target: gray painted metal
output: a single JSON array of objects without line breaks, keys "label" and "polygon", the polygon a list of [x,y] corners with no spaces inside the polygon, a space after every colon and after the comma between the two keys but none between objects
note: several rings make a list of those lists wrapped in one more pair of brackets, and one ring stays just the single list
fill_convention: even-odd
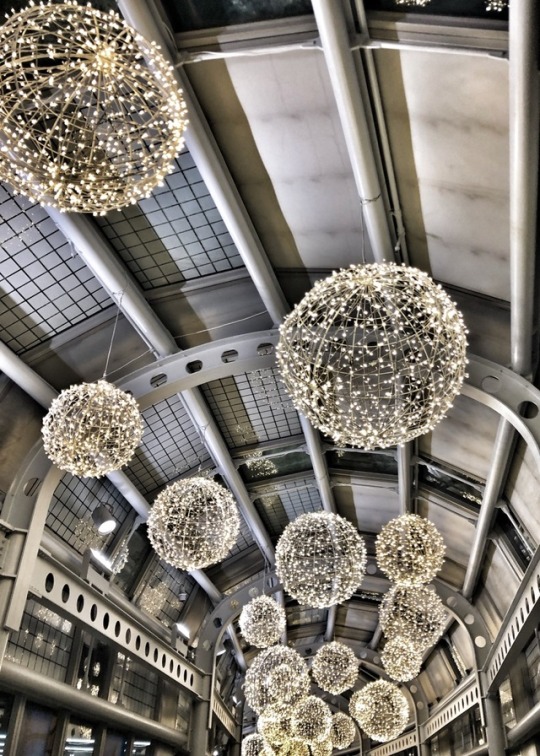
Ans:
[{"label": "gray painted metal", "polygon": [[[508,731],[507,736],[508,746],[514,748],[524,743],[534,735],[540,731],[540,701],[512,728]],[[504,752],[499,750],[497,756]],[[492,751],[494,756],[496,752]],[[490,750],[490,756],[492,755]]]},{"label": "gray painted metal", "polygon": [[400,510],[400,514],[411,513],[412,477],[412,442],[407,442],[409,443],[397,445],[398,484]]},{"label": "gray painted metal", "polygon": [[505,735],[506,729],[502,720],[501,707],[499,696],[493,697],[489,696],[484,699],[484,705],[486,720],[486,726],[488,738],[488,748],[487,753],[491,756],[500,756],[505,753],[506,743]]}]

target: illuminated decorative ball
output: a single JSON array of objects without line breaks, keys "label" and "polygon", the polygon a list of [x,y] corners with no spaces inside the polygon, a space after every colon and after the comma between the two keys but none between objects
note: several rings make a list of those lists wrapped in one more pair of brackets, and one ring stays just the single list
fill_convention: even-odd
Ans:
[{"label": "illuminated decorative ball", "polygon": [[426,274],[414,268],[385,263],[353,266],[318,282],[281,324],[277,358],[283,381],[295,407],[319,429],[337,443],[366,449],[385,448],[411,440],[429,431],[444,417],[462,386],[466,364],[466,329],[461,315],[447,293]]},{"label": "illuminated decorative ball", "polygon": [[276,571],[287,592],[301,604],[319,608],[328,607],[346,600],[354,593],[364,578],[366,562],[366,552],[364,542],[356,529],[350,522],[336,514],[325,512],[315,512],[301,515],[286,527],[278,542],[276,549]]},{"label": "illuminated decorative ball", "polygon": [[274,646],[260,652],[256,657],[246,673],[244,689],[247,704],[259,715],[269,706],[288,707],[297,703],[308,695],[310,683],[307,667],[301,656],[294,650],[285,646]]},{"label": "illuminated decorative ball", "polygon": [[376,540],[376,557],[378,566],[393,582],[405,585],[417,585],[430,582],[440,570],[444,561],[445,547],[443,538],[433,523],[422,517],[412,514],[406,514],[392,520],[384,526]]},{"label": "illuminated decorative ball", "polygon": [[286,629],[286,615],[284,610],[275,600],[268,596],[262,595],[253,599],[243,607],[239,620],[240,630],[244,639],[252,645],[263,648],[277,643]]},{"label": "illuminated decorative ball", "polygon": [[400,682],[406,682],[412,680],[418,676],[420,672],[422,663],[422,648],[417,645],[412,639],[401,636],[396,636],[386,642],[381,658],[383,666],[388,675],[393,679]]},{"label": "illuminated decorative ball", "polygon": [[42,204],[51,205],[61,210],[99,214],[134,203],[148,196],[171,170],[173,161],[183,145],[183,135],[187,124],[185,103],[175,81],[173,71],[155,43],[148,43],[115,12],[105,13],[87,5],[66,2],[34,5],[12,15],[0,29],[0,47],[3,52],[0,67],[0,120],[2,124],[2,145],[0,149],[0,175],[17,191]]},{"label": "illuminated decorative ball", "polygon": [[241,756],[275,756],[275,752],[273,750],[261,735],[255,733],[247,736],[243,739],[241,749]]},{"label": "illuminated decorative ball", "polygon": [[398,6],[412,6],[423,7],[429,4],[432,0],[394,0]]},{"label": "illuminated decorative ball", "polygon": [[329,738],[317,743],[312,743],[310,746],[311,756],[331,756],[333,750],[333,746],[332,742],[330,738]]},{"label": "illuminated decorative ball", "polygon": [[353,720],[347,715],[341,712],[336,712],[332,718],[332,724],[330,738],[333,748],[341,750],[350,746],[353,742],[356,736],[356,729]]},{"label": "illuminated decorative ball", "polygon": [[322,646],[315,654],[312,665],[312,676],[316,683],[324,690],[333,694],[338,694],[352,687],[356,682],[358,675],[358,661],[353,651],[347,646],[338,642],[331,642]]},{"label": "illuminated decorative ball", "polygon": [[379,680],[368,684],[363,688],[352,695],[350,702],[350,713],[358,722],[367,735],[373,740],[380,742],[386,742],[399,736],[407,725],[409,716],[409,706],[405,696],[395,684],[383,680]]},{"label": "illuminated decorative ball", "polygon": [[435,643],[442,634],[446,617],[444,606],[432,587],[420,586],[409,587],[396,585],[390,589],[383,599],[380,609],[379,615],[381,627],[387,638],[404,637],[412,641],[421,648],[426,648]]},{"label": "illuminated decorative ball", "polygon": [[61,469],[78,476],[89,477],[100,477],[121,468],[129,462],[141,440],[143,429],[143,424],[138,406],[133,397],[105,380],[100,380],[94,383],[81,383],[64,390],[54,399],[43,422],[42,433],[45,454]]},{"label": "illuminated decorative ball", "polygon": [[486,0],[485,4],[486,6],[486,11],[501,12],[508,9],[509,5],[509,0]]},{"label": "illuminated decorative ball", "polygon": [[276,756],[310,756],[310,750],[307,743],[299,739],[293,738],[285,743],[276,750]]},{"label": "illuminated decorative ball", "polygon": [[234,499],[229,491],[211,479],[196,476],[178,481],[168,486],[156,497],[147,522],[150,543],[161,559],[174,566],[187,571],[202,568],[220,561],[226,556],[235,543],[238,536],[240,524],[239,515]]},{"label": "illuminated decorative ball", "polygon": [[272,747],[281,746],[292,738],[292,730],[291,711],[279,706],[267,706],[258,718],[257,727],[260,733],[264,738]]},{"label": "illuminated decorative ball", "polygon": [[332,724],[332,716],[331,711],[327,704],[316,696],[310,695],[302,700],[294,709],[292,715],[292,731],[294,736],[309,744],[317,743],[325,740],[329,738]]}]

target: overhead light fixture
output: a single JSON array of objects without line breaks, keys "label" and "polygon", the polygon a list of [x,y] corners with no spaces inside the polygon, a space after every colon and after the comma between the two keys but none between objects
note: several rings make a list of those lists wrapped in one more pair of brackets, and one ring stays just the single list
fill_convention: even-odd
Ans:
[{"label": "overhead light fixture", "polygon": [[509,8],[509,0],[486,0],[486,11],[491,12],[502,12]]},{"label": "overhead light fixture", "polygon": [[376,558],[378,567],[391,581],[404,585],[418,585],[430,582],[441,569],[444,561],[445,547],[443,538],[433,523],[424,518],[414,514],[405,514],[392,520],[383,527],[376,540]]},{"label": "overhead light fixture", "polygon": [[259,733],[253,733],[248,735],[243,739],[241,747],[241,756],[275,756],[274,752]]},{"label": "overhead light fixture", "polygon": [[297,703],[308,695],[310,685],[310,681],[306,664],[300,655],[294,650],[286,646],[276,645],[259,652],[246,673],[244,689],[247,704],[259,715],[269,706],[275,705],[287,707]]},{"label": "overhead light fixture", "polygon": [[330,735],[331,742],[334,748],[341,750],[349,747],[354,741],[356,734],[356,730],[354,722],[349,716],[342,712],[336,712],[332,718],[332,725]]},{"label": "overhead light fixture", "polygon": [[0,120],[2,124],[2,144],[0,148],[0,175],[18,192],[39,203],[54,206],[60,210],[100,214],[132,204],[149,195],[172,169],[174,160],[184,143],[183,135],[187,124],[185,103],[176,83],[173,71],[156,44],[147,42],[115,12],[106,13],[87,5],[66,2],[33,4],[10,16],[0,30],[0,46],[3,52],[0,68]]},{"label": "overhead light fixture", "polygon": [[273,748],[279,748],[289,741],[292,737],[292,713],[290,709],[277,706],[268,706],[259,716],[257,722],[257,729],[266,742]]},{"label": "overhead light fixture", "polygon": [[328,705],[321,699],[313,695],[310,695],[298,703],[293,710],[292,717],[292,730],[293,736],[303,741],[309,745],[321,742],[329,738],[332,724],[332,714]]},{"label": "overhead light fixture", "polygon": [[432,0],[395,0],[396,5],[401,6],[410,6],[423,7],[429,4]]},{"label": "overhead light fixture", "polygon": [[191,639],[190,638],[190,631],[188,627],[184,624],[177,621],[176,626],[178,632],[187,640]]},{"label": "overhead light fixture", "polygon": [[370,738],[379,742],[387,742],[396,738],[401,734],[407,724],[409,716],[409,708],[407,700],[402,691],[394,684],[384,680],[379,680],[368,684],[360,690],[354,693],[350,701],[350,713],[357,720],[361,727]]},{"label": "overhead light fixture", "polygon": [[117,526],[117,523],[112,514],[111,510],[103,504],[99,504],[92,512],[92,520],[99,534],[103,535],[107,535],[113,532]]},{"label": "overhead light fixture", "polygon": [[427,274],[415,268],[385,263],[352,266],[316,283],[280,326],[277,359],[283,381],[295,407],[321,431],[339,445],[348,445],[364,449],[385,448],[406,442],[432,430],[443,418],[461,389],[465,375],[467,342],[464,321],[454,302]]},{"label": "overhead light fixture", "polygon": [[359,662],[351,648],[342,643],[334,641],[323,645],[315,654],[312,665],[312,676],[316,683],[324,690],[335,695],[339,694],[353,687],[358,677],[358,670]]},{"label": "overhead light fixture", "polygon": [[384,597],[379,610],[379,618],[382,630],[388,639],[403,637],[413,641],[419,647],[424,649],[434,644],[442,635],[446,618],[446,613],[441,600],[432,587],[423,586],[406,586],[394,585]]},{"label": "overhead light fixture", "polygon": [[286,615],[284,610],[272,597],[262,595],[252,599],[249,603],[244,606],[240,615],[239,622],[240,630],[243,637],[249,644],[262,648],[270,646],[278,642],[286,628]]},{"label": "overhead light fixture", "polygon": [[381,654],[381,660],[386,673],[394,680],[401,682],[407,682],[416,678],[419,674],[421,669],[423,652],[423,648],[416,643],[413,639],[402,636],[395,636],[387,641]]}]

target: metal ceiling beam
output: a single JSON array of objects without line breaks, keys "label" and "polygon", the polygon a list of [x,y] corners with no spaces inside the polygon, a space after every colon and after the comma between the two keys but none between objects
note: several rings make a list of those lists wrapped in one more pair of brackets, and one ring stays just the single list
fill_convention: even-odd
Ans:
[{"label": "metal ceiling beam", "polygon": [[361,201],[363,215],[372,250],[377,262],[394,261],[394,252],[390,229],[390,220],[387,214],[373,150],[372,140],[365,107],[362,98],[342,3],[336,0],[311,0],[335,97],[356,184]]},{"label": "metal ceiling beam", "polygon": [[403,515],[411,512],[412,508],[412,450],[413,442],[410,441],[404,444],[398,444],[397,449],[398,487],[400,514]]}]

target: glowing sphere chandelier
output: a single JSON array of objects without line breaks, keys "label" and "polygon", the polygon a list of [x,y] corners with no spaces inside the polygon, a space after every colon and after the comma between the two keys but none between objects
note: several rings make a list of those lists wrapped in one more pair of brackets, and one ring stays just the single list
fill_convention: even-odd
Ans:
[{"label": "glowing sphere chandelier", "polygon": [[299,702],[309,694],[310,681],[306,664],[300,655],[292,649],[284,646],[274,646],[260,652],[255,658],[247,672],[245,678],[244,691],[247,704],[259,715],[269,706],[288,707]]},{"label": "glowing sphere chandelier", "polygon": [[432,0],[395,0],[396,5],[401,6],[412,6],[423,7],[429,4]]},{"label": "glowing sphere chandelier", "polygon": [[242,742],[241,751],[241,756],[275,756],[275,752],[272,749],[260,734],[253,733],[245,737]]},{"label": "glowing sphere chandelier", "polygon": [[2,124],[2,146],[0,152],[0,175],[17,191],[42,204],[51,205],[61,210],[99,214],[128,205],[148,196],[171,170],[173,161],[183,145],[183,135],[187,124],[185,103],[175,81],[173,70],[154,43],[148,43],[115,12],[105,13],[87,5],[66,2],[34,5],[12,15],[0,29],[0,46],[3,52],[0,68],[0,120]]},{"label": "glowing sphere chandelier", "polygon": [[240,524],[239,514],[234,499],[229,491],[211,479],[197,476],[180,480],[168,486],[156,497],[147,522],[150,543],[158,555],[169,564],[187,571],[204,567],[219,562],[226,556],[237,540]]},{"label": "glowing sphere chandelier", "polygon": [[293,738],[282,745],[276,753],[276,756],[311,756],[308,744],[299,739]]},{"label": "glowing sphere chandelier", "polygon": [[337,443],[366,449],[385,448],[408,441],[429,431],[444,417],[462,386],[466,364],[466,329],[461,315],[447,293],[426,274],[414,268],[385,263],[353,266],[318,282],[286,318],[280,328],[277,359],[283,381],[295,407],[319,429]]},{"label": "glowing sphere chandelier", "polygon": [[310,750],[311,756],[331,756],[333,750],[333,746],[332,742],[329,738],[319,742],[310,744]]},{"label": "glowing sphere chandelier", "polygon": [[243,637],[248,643],[257,647],[264,648],[277,643],[286,629],[286,617],[284,609],[271,597],[263,595],[251,600],[242,610],[239,620],[240,630]]},{"label": "glowing sphere chandelier", "polygon": [[384,669],[391,678],[399,682],[406,682],[412,680],[417,677],[420,672],[422,663],[422,653],[423,649],[417,645],[414,641],[408,638],[400,636],[396,636],[386,642],[384,649],[381,654],[381,659]]},{"label": "glowing sphere chandelier", "polygon": [[502,12],[507,9],[508,9],[509,5],[509,0],[486,0],[486,10],[489,12],[493,11],[496,12]]},{"label": "glowing sphere chandelier", "polygon": [[370,738],[379,742],[387,742],[399,736],[406,726],[409,718],[409,706],[405,696],[396,685],[384,680],[379,680],[368,684],[363,688],[352,695],[350,702],[350,713],[357,720],[361,727]]},{"label": "glowing sphere chandelier", "polygon": [[340,750],[347,748],[352,744],[356,736],[356,730],[353,719],[342,712],[338,712],[333,715],[330,736],[330,738],[333,748]]},{"label": "glowing sphere chandelier", "polygon": [[392,587],[385,596],[380,607],[379,616],[381,627],[386,637],[390,639],[401,637],[411,640],[419,647],[426,648],[435,643],[442,634],[446,617],[444,607],[440,599],[432,588],[424,586],[417,586],[409,587],[396,585]]},{"label": "glowing sphere chandelier", "polygon": [[321,742],[329,738],[332,724],[332,714],[330,709],[326,703],[316,696],[310,695],[302,700],[294,707],[292,715],[292,730],[293,736],[309,744],[313,744]]},{"label": "glowing sphere chandelier", "polygon": [[267,706],[260,715],[257,722],[257,727],[260,734],[264,737],[265,741],[273,747],[281,746],[292,738],[292,727],[291,712],[279,706]]},{"label": "glowing sphere chandelier", "polygon": [[358,675],[358,661],[353,651],[348,646],[336,641],[323,645],[314,656],[312,666],[312,676],[319,687],[328,692],[336,695],[352,687],[356,682]]},{"label": "glowing sphere chandelier", "polygon": [[430,582],[440,570],[444,561],[445,545],[442,536],[434,525],[424,518],[414,514],[406,514],[392,520],[384,526],[376,540],[376,556],[378,567],[394,582],[404,585],[418,585]]},{"label": "glowing sphere chandelier", "polygon": [[364,542],[355,527],[348,521],[336,514],[325,512],[315,512],[301,515],[286,527],[278,542],[276,549],[276,571],[287,592],[301,604],[319,608],[328,607],[346,600],[353,594],[364,578],[366,561],[366,552]]},{"label": "glowing sphere chandelier", "polygon": [[121,468],[130,461],[142,437],[143,425],[138,406],[134,398],[103,379],[93,383],[81,383],[64,390],[54,399],[43,422],[42,433],[45,454],[61,469],[81,477],[100,477]]}]

